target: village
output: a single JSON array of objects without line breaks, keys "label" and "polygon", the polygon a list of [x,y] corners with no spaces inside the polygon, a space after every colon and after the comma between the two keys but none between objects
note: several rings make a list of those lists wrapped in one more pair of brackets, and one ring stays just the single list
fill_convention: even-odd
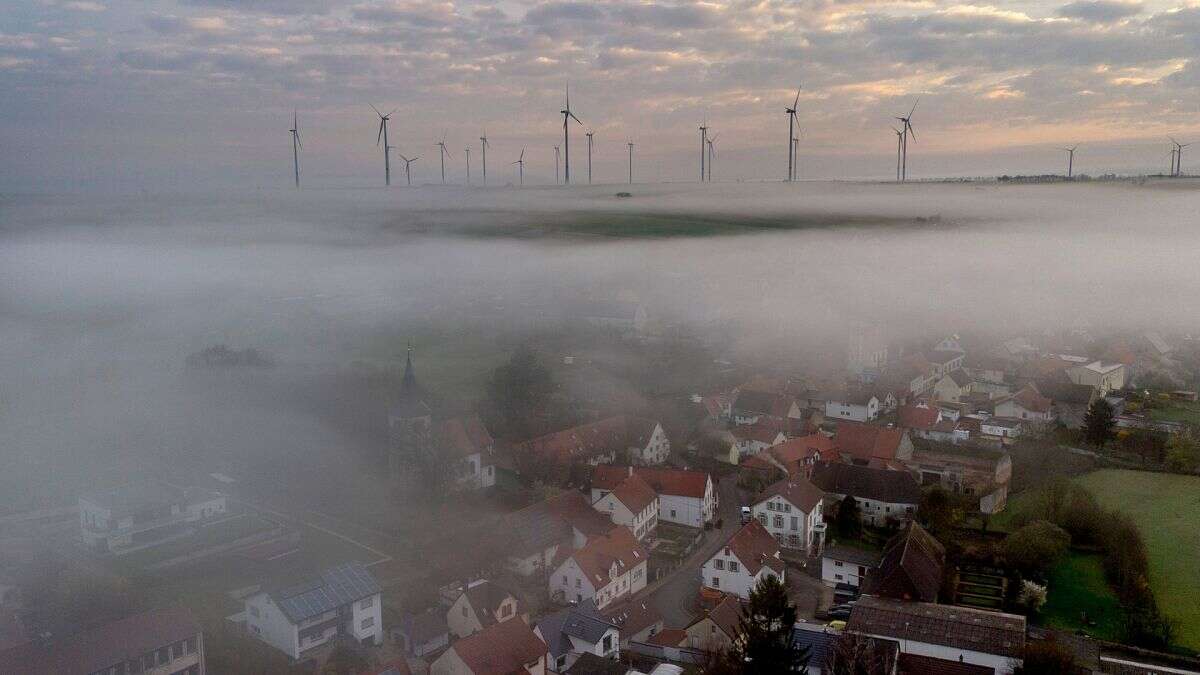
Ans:
[{"label": "village", "polygon": [[[1164,617],[1141,569],[1100,572],[1100,587],[1126,607],[1104,615],[1059,584],[1065,564],[1119,558],[1113,538],[1071,519],[1091,501],[1071,481],[1101,470],[1193,474],[1200,466],[1191,431],[1200,415],[1194,385],[1200,346],[1185,336],[1129,335],[1094,337],[1087,329],[990,339],[952,335],[896,339],[880,325],[859,325],[814,368],[736,365],[657,327],[640,304],[594,311],[588,344],[651,357],[605,370],[586,348],[563,354],[543,345],[519,346],[488,380],[490,407],[474,409],[450,402],[422,378],[420,349],[407,347],[402,375],[386,400],[389,451],[367,493],[402,494],[405,505],[361,519],[332,514],[296,487],[280,483],[270,498],[245,478],[204,470],[152,477],[79,495],[77,504],[5,517],[0,523],[6,541],[45,539],[57,556],[37,583],[8,583],[0,597],[0,671],[115,673],[279,672],[622,675],[719,671],[720,659],[745,647],[745,625],[765,588],[780,589],[794,618],[788,641],[811,673],[1200,673],[1189,628]],[[99,621],[59,642],[53,586],[73,583],[90,587],[112,621]],[[640,370],[657,385],[629,394],[612,374]],[[1140,592],[1121,587],[1120,574],[1141,575]],[[572,378],[591,399],[560,396]],[[154,590],[134,598],[128,582]],[[183,570],[202,581],[176,584]],[[1123,539],[1149,537],[1133,528]],[[684,384],[665,385],[666,371]]]}]

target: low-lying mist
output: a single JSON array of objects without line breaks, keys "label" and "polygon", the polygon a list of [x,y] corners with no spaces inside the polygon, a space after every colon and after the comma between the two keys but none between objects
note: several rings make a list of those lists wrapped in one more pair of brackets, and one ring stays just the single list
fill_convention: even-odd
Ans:
[{"label": "low-lying mist", "polygon": [[[276,466],[278,473],[351,471],[387,441],[380,428],[388,386],[365,367],[395,368],[411,339],[419,367],[428,353],[485,371],[494,362],[484,355],[438,349],[467,335],[505,350],[532,332],[569,329],[582,303],[637,299],[659,320],[733,338],[730,357],[752,358],[756,349],[783,344],[797,351],[839,340],[857,322],[881,322],[891,335],[927,335],[947,330],[1004,335],[1082,325],[1115,330],[1194,330],[1200,302],[1200,185],[1124,183],[1044,186],[806,183],[465,190],[444,188],[112,198],[13,196],[0,198],[0,492],[7,496],[0,508],[53,502],[85,486],[151,468]],[[185,376],[187,356],[214,344],[261,350],[278,364],[271,369]],[[464,400],[481,394],[467,389],[449,394]]]}]

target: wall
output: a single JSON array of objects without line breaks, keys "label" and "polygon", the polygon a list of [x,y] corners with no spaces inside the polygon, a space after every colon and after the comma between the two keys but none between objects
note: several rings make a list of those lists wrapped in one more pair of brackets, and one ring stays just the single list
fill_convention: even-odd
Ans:
[{"label": "wall", "polygon": [[[351,630],[352,635],[360,642],[367,638],[375,645],[380,645],[383,641],[381,594],[376,594],[368,598],[361,599],[353,604]],[[365,619],[370,625],[366,627],[362,626]],[[363,604],[369,601],[369,606],[364,609]]]},{"label": "wall", "polygon": [[[246,598],[246,611],[247,629],[258,638],[294,658],[299,658],[298,631],[264,592]],[[253,615],[257,609],[258,617]]]},{"label": "wall", "polygon": [[554,596],[555,592],[561,591],[563,601],[570,602],[595,597],[596,590],[591,581],[586,577],[572,558],[568,558],[551,574],[548,583],[550,595]]},{"label": "wall", "polygon": [[[839,583],[846,583],[858,587],[869,572],[870,568],[846,561],[838,561],[828,557],[822,557],[822,581],[828,586],[832,587]],[[837,575],[842,575],[841,579],[837,579]]]}]

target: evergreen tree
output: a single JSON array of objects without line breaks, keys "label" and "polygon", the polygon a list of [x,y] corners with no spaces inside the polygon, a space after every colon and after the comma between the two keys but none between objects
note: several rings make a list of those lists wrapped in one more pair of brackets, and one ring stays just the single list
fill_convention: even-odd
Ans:
[{"label": "evergreen tree", "polygon": [[849,494],[839,504],[836,516],[836,528],[839,536],[845,539],[856,539],[862,534],[861,510],[855,499]]},{"label": "evergreen tree", "polygon": [[810,658],[809,648],[797,647],[793,642],[793,629],[796,619],[796,610],[789,600],[783,583],[776,576],[767,576],[751,592],[749,602],[744,608],[737,638],[729,651],[721,657],[720,662],[706,672],[754,675],[806,672]]},{"label": "evergreen tree", "polygon": [[1115,417],[1113,408],[1102,396],[1094,402],[1084,417],[1083,426],[1084,437],[1087,442],[1096,447],[1102,447],[1114,437]]}]

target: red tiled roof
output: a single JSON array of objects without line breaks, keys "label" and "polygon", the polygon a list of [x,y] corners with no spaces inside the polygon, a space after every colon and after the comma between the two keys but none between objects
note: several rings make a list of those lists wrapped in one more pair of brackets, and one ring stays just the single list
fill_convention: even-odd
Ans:
[{"label": "red tiled roof", "polygon": [[146,653],[179,641],[195,637],[201,633],[201,628],[189,610],[181,608],[154,610],[102,625],[75,635],[58,637],[50,648],[33,642],[0,653],[0,672],[27,675],[57,675],[63,673],[93,673],[130,660],[139,659]]},{"label": "red tiled roof", "polygon": [[885,547],[878,570],[869,579],[867,593],[907,601],[917,600],[927,602],[935,602],[942,584],[943,569],[945,562],[945,549],[937,540],[916,522],[910,522],[906,528],[892,538]]},{"label": "red tiled roof", "polygon": [[636,473],[628,476],[612,490],[612,496],[622,503],[630,512],[636,515],[640,513],[657,500],[657,495],[653,488]]},{"label": "red tiled roof", "polygon": [[596,589],[601,588],[611,582],[610,571],[612,564],[616,561],[620,573],[647,561],[649,556],[646,550],[635,538],[628,528],[622,526],[614,529],[607,535],[591,539],[581,548],[570,555]]},{"label": "red tiled roof", "polygon": [[633,447],[645,447],[658,424],[656,421],[638,417],[619,415],[549,434],[522,443],[526,448],[554,460],[565,461],[578,457],[588,458]]},{"label": "red tiled roof", "polygon": [[810,458],[820,459],[822,455],[835,450],[837,445],[834,439],[819,433],[815,433],[786,441],[770,448],[769,452],[784,465],[790,467],[791,463],[802,462]]},{"label": "red tiled roof", "polygon": [[463,458],[476,453],[487,454],[493,446],[494,440],[478,416],[471,416],[449,419],[441,422],[435,427],[434,436],[440,440],[443,446],[442,450],[458,458]]},{"label": "red tiled roof", "polygon": [[685,646],[687,641],[688,636],[685,630],[681,629],[666,629],[656,634],[648,639],[647,643],[655,645],[672,647]]},{"label": "red tiled roof", "polygon": [[452,644],[451,647],[475,675],[506,675],[524,671],[526,666],[547,655],[548,649],[546,645],[525,622],[517,617],[488,627]]},{"label": "red tiled roof", "polygon": [[734,534],[726,544],[724,548],[729,549],[742,563],[748,574],[752,576],[757,575],[764,565],[778,572],[783,570],[784,566],[782,560],[778,557],[780,549],[777,542],[757,520],[751,520]]},{"label": "red tiled roof", "polygon": [[991,675],[995,672],[994,668],[971,664],[958,661],[953,661],[915,654],[907,654],[901,653],[899,657],[898,666],[898,675]]},{"label": "red tiled roof", "polygon": [[756,504],[775,496],[780,496],[805,513],[811,513],[824,496],[824,492],[810,481],[802,477],[794,476],[777,482],[766,488],[756,499],[754,503]]},{"label": "red tiled roof", "polygon": [[702,622],[706,618],[711,619],[714,624],[731,639],[735,637],[740,628],[744,603],[738,597],[731,594],[726,594],[716,605],[692,622],[689,626]]},{"label": "red tiled roof", "polygon": [[854,422],[839,421],[835,438],[840,451],[864,460],[876,459],[889,460],[895,459],[905,432],[899,428],[891,428]]},{"label": "red tiled roof", "polygon": [[1027,385],[1010,397],[1012,400],[1023,408],[1032,412],[1042,413],[1046,413],[1050,412],[1052,405],[1051,399],[1041,395],[1035,387],[1031,385]]},{"label": "red tiled roof", "polygon": [[[651,467],[633,467],[632,472],[642,478],[659,494],[702,498],[705,494],[710,478],[707,472],[680,469]],[[600,465],[595,467],[592,474],[591,484],[594,489],[612,490],[629,475],[630,466]]]},{"label": "red tiled roof", "polygon": [[935,407],[924,407],[907,405],[899,408],[897,412],[898,416],[898,425],[905,428],[927,430],[933,428],[940,419],[940,411]]},{"label": "red tiled roof", "polygon": [[775,425],[760,422],[755,424],[734,427],[730,432],[739,440],[751,440],[760,442],[772,446],[782,433]]},{"label": "red tiled roof", "polygon": [[607,534],[617,527],[609,517],[596,511],[591,505],[587,497],[574,490],[568,490],[544,501],[546,511],[588,537]]}]

